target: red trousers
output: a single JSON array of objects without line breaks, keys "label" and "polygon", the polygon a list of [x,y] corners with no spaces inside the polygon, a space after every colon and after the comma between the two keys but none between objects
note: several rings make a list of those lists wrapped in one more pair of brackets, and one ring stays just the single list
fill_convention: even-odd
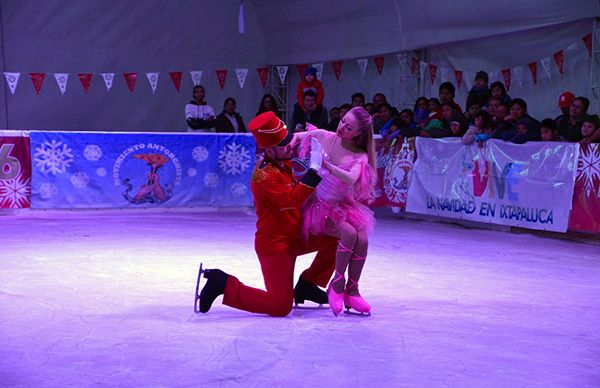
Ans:
[{"label": "red trousers", "polygon": [[276,255],[264,255],[257,252],[263,275],[266,291],[246,286],[233,276],[229,276],[224,293],[223,304],[245,311],[283,317],[290,313],[293,303],[293,285],[294,269],[297,256],[316,251],[318,252],[310,267],[300,275],[307,281],[325,287],[333,274],[335,267],[335,258],[338,240],[332,237],[323,236],[317,237],[311,236],[308,241],[295,251]]}]

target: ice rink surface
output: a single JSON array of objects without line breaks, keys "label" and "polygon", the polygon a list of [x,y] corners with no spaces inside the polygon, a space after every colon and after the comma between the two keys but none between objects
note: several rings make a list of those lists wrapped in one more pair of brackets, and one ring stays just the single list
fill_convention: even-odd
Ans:
[{"label": "ice rink surface", "polygon": [[[264,287],[253,246],[255,216],[252,211],[185,210],[24,211],[0,215],[3,235],[0,245],[0,386],[33,387],[100,386],[209,387],[600,387],[600,246],[513,233],[467,228],[454,225],[385,218],[378,220],[361,284],[362,293],[373,306],[372,317],[333,316],[330,310],[294,310],[287,318],[272,318],[238,311],[220,304],[220,297],[207,315],[193,315],[194,288],[200,259],[209,267],[219,267],[249,285]],[[296,278],[309,263],[311,256],[302,256],[296,264]]]}]

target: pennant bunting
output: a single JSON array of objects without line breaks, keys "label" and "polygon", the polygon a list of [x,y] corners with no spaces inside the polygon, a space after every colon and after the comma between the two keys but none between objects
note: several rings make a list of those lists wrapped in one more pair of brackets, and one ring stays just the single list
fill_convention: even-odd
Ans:
[{"label": "pennant bunting", "polygon": [[177,91],[178,93],[180,90],[181,83],[182,77],[182,72],[180,71],[176,72],[169,72],[169,75],[175,88]]},{"label": "pennant bunting", "polygon": [[564,50],[562,50],[555,52],[553,55],[555,62],[559,72],[562,76],[563,72],[564,66]]},{"label": "pennant bunting", "polygon": [[411,60],[411,73],[414,75],[419,67],[420,60],[418,58],[414,57],[412,57]]},{"label": "pennant bunting", "polygon": [[527,64],[531,73],[533,81],[534,84],[537,85],[537,61]]},{"label": "pennant bunting", "polygon": [[466,88],[466,89],[470,91],[473,85],[473,84],[475,73],[472,71],[465,70],[464,72],[463,70],[463,75],[462,79],[465,84]]},{"label": "pennant bunting", "polygon": [[223,90],[226,80],[228,71],[227,69],[220,69],[215,71],[218,81],[221,90]]},{"label": "pennant bunting", "polygon": [[506,68],[501,70],[502,75],[503,79],[507,92],[510,90],[511,78],[511,70],[510,68]]},{"label": "pennant bunting", "polygon": [[450,69],[443,67],[440,68],[441,82],[446,82],[449,80],[448,76],[449,78]]},{"label": "pennant bunting", "polygon": [[279,77],[281,85],[284,85],[288,70],[289,67],[287,66],[276,66],[277,73]]},{"label": "pennant bunting", "polygon": [[11,94],[14,94],[20,77],[20,73],[18,72],[4,72],[4,76],[7,83],[11,92]]},{"label": "pennant bunting", "polygon": [[361,72],[362,76],[364,77],[366,70],[367,65],[368,63],[368,59],[364,58],[359,58],[361,59],[357,59],[357,62]]},{"label": "pennant bunting", "polygon": [[499,80],[498,77],[498,73],[494,71],[491,71],[489,74],[489,82],[490,84]]},{"label": "pennant bunting", "polygon": [[322,61],[321,63],[317,63],[310,65],[313,67],[316,69],[317,69],[317,74],[316,78],[321,81],[322,77],[324,63]]},{"label": "pennant bunting", "polygon": [[39,95],[45,78],[45,73],[29,73],[29,75],[32,81],[35,90],[37,95]]},{"label": "pennant bunting", "polygon": [[159,76],[159,72],[149,72],[145,73],[151,87],[152,91],[152,92],[154,95],[157,88]]},{"label": "pennant bunting", "polygon": [[108,93],[112,87],[113,82],[115,73],[101,73],[101,75],[104,81],[107,91]]},{"label": "pennant bunting", "polygon": [[427,71],[428,67],[428,64],[426,63],[427,62],[421,61],[419,63],[419,74],[424,78]]},{"label": "pennant bunting", "polygon": [[194,86],[200,85],[203,73],[203,71],[190,71],[191,78]]},{"label": "pennant bunting", "polygon": [[512,74],[514,74],[514,77],[519,85],[520,89],[523,89],[524,85],[524,70],[522,66],[518,66],[512,69]]},{"label": "pennant bunting", "polygon": [[592,33],[590,33],[585,36],[582,39],[585,45],[589,55],[591,58],[592,52]]},{"label": "pennant bunting", "polygon": [[333,63],[332,61],[332,66],[336,80],[340,81],[339,80],[341,73],[343,62],[344,61],[334,61]]},{"label": "pennant bunting", "polygon": [[68,79],[69,73],[54,73],[54,77],[56,81],[62,96],[66,92]]},{"label": "pennant bunting", "polygon": [[550,58],[542,58],[540,61],[541,64],[544,71],[544,72],[549,80],[551,79],[551,69],[550,65],[551,61]]},{"label": "pennant bunting", "polygon": [[92,73],[79,73],[78,76],[83,89],[85,93],[88,93],[90,89],[91,84],[93,75]]},{"label": "pennant bunting", "polygon": [[126,82],[128,88],[131,93],[135,92],[134,91],[135,85],[137,78],[137,73],[133,72],[128,72],[130,73],[123,73],[124,78]]},{"label": "pennant bunting", "polygon": [[433,64],[430,64],[428,65],[431,82],[431,85],[435,85],[434,84],[436,78],[437,70],[437,66]]},{"label": "pennant bunting", "polygon": [[463,76],[463,72],[459,70],[455,70],[454,72],[456,81],[457,83],[457,89],[460,89],[462,82]]},{"label": "pennant bunting", "polygon": [[268,77],[269,67],[261,67],[256,69],[258,73],[261,83],[264,89],[266,86]]},{"label": "pennant bunting", "polygon": [[241,69],[235,69],[236,74],[240,88],[241,90],[244,87],[248,72],[248,70],[247,68],[243,68]]},{"label": "pennant bunting", "polygon": [[308,64],[297,64],[296,67],[298,71],[299,75],[301,79],[304,77],[306,69],[308,68]]},{"label": "pennant bunting", "polygon": [[384,56],[376,56],[378,57],[374,57],[373,59],[375,63],[377,71],[378,71],[379,75],[381,75],[384,67]]}]

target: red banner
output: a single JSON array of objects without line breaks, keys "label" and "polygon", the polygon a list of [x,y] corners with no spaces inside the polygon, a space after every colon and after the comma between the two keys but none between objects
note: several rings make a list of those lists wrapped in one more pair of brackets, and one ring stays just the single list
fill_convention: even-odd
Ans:
[{"label": "red banner", "polygon": [[569,230],[600,233],[600,144],[581,145],[576,179],[573,196],[573,204],[570,215],[569,224]]},{"label": "red banner", "polygon": [[137,73],[123,73],[124,77],[128,87],[129,90],[132,94],[134,91],[135,85],[137,78]]},{"label": "red banner", "polygon": [[508,91],[509,91],[511,82],[511,69],[509,68],[504,68],[506,69],[502,69],[501,71],[506,89]]},{"label": "red banner", "polygon": [[582,39],[587,49],[589,55],[591,56],[592,54],[592,34],[590,33],[585,36]]},{"label": "red banner", "polygon": [[343,61],[333,61],[332,64],[333,69],[336,80],[339,80],[341,73],[341,72]]},{"label": "red banner", "polygon": [[434,84],[437,72],[437,66],[433,64],[430,64],[428,65],[430,76],[432,86]]},{"label": "red banner", "polygon": [[553,54],[554,59],[558,69],[561,75],[563,74],[564,56],[564,51],[562,50],[559,51]]},{"label": "red banner", "polygon": [[369,206],[374,207],[397,207],[404,208],[406,204],[406,200],[415,157],[415,146],[414,142],[415,138],[407,139],[400,137],[388,144],[387,139],[377,139],[375,144],[377,153],[377,184],[375,190],[375,201]]},{"label": "red banner", "polygon": [[256,69],[258,73],[261,83],[264,89],[266,86],[268,76],[269,68],[270,67],[261,67]]},{"label": "red banner", "polygon": [[182,72],[169,72],[169,75],[175,88],[178,92],[180,91],[180,87],[182,78]]},{"label": "red banner", "polygon": [[411,73],[414,74],[416,73],[416,71],[418,68],[420,61],[418,58],[413,57],[411,61]]},{"label": "red banner", "polygon": [[457,83],[457,89],[460,89],[460,87],[462,83],[463,76],[463,72],[459,70],[455,70],[454,72]]},{"label": "red banner", "polygon": [[216,73],[219,85],[222,91],[223,89],[226,81],[228,70],[226,69],[218,69],[220,70],[216,70]]},{"label": "red banner", "polygon": [[304,76],[305,72],[308,67],[308,64],[299,64],[297,65],[296,65],[299,75],[301,79],[305,77]]},{"label": "red banner", "polygon": [[31,79],[35,90],[37,95],[39,95],[44,81],[45,75],[45,73],[29,73]]},{"label": "red banner", "polygon": [[89,92],[93,75],[92,73],[79,73],[78,76],[82,85],[84,92],[87,93]]},{"label": "red banner", "polygon": [[379,74],[381,75],[383,70],[384,64],[384,56],[378,56],[373,58],[376,66],[376,68]]},{"label": "red banner", "polygon": [[[29,137],[20,136],[20,131],[14,131],[15,137],[8,131],[0,131],[0,208],[26,208],[30,207],[31,192],[31,171],[30,148]],[[8,132],[11,136],[5,136]]]},{"label": "red banner", "polygon": [[529,69],[532,75],[532,77],[534,84],[537,84],[537,60],[536,62],[532,62],[528,64]]}]

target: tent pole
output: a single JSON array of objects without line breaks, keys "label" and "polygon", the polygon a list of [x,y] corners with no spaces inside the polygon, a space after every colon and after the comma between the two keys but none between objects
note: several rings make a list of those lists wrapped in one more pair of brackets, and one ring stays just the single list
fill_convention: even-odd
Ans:
[{"label": "tent pole", "polygon": [[[2,0],[0,0],[0,43],[1,47],[2,67],[2,73],[6,72],[5,54],[4,33],[3,26],[4,24],[3,19],[2,4]],[[9,116],[8,107],[8,99],[7,86],[4,82],[4,94],[5,116],[5,128],[9,130],[9,125],[8,114]]]}]

